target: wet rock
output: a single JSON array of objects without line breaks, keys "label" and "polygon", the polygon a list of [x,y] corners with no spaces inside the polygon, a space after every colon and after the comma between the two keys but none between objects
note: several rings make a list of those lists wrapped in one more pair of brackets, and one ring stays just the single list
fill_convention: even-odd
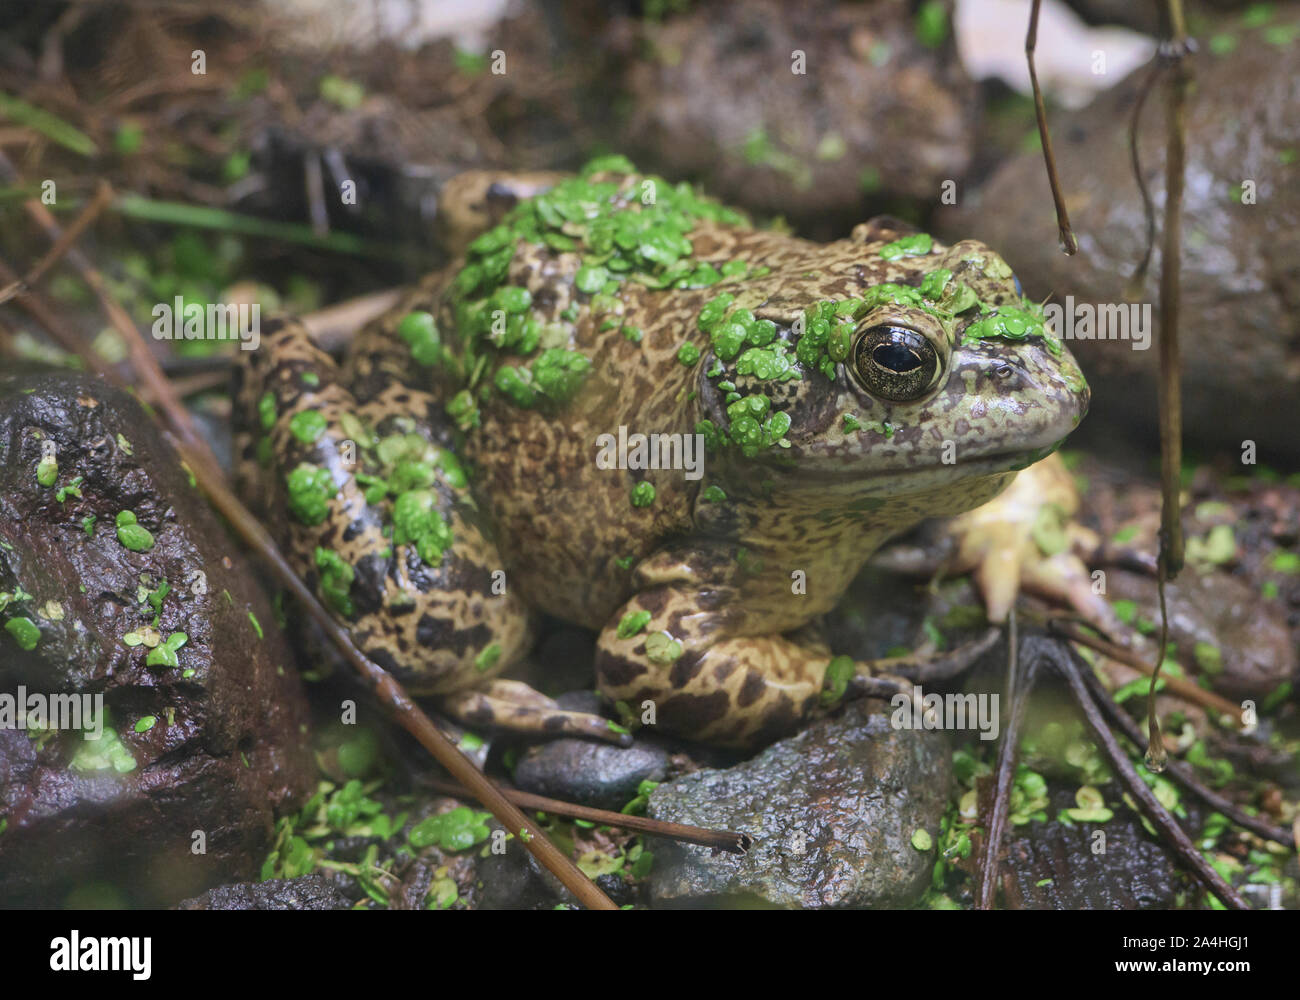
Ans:
[{"label": "wet rock", "polygon": [[524,910],[551,909],[563,902],[575,902],[555,877],[541,867],[528,851],[511,843],[504,854],[491,854],[480,862],[477,872],[475,908],[491,910],[503,909]]},{"label": "wet rock", "polygon": [[[305,797],[313,783],[306,731],[307,709],[271,607],[223,526],[189,482],[180,460],[133,398],[90,378],[65,374],[0,378],[0,592],[7,594],[0,640],[0,694],[102,696],[112,734],[95,743],[69,727],[40,734],[10,727],[0,731],[0,895],[9,905],[52,905],[72,886],[92,877],[127,889],[137,905],[168,905],[210,886],[255,877],[271,841],[274,816]],[[132,512],[135,524],[116,527],[122,511]]]},{"label": "wet rock", "polygon": [[[549,910],[563,904],[575,907],[579,905],[573,895],[525,849],[512,842],[504,854],[492,854],[478,863],[474,908],[484,910]],[[636,902],[637,894],[634,888],[618,874],[597,876],[594,883],[614,902],[619,906]]]},{"label": "wet rock", "polygon": [[644,780],[662,781],[669,773],[670,757],[668,751],[649,739],[639,737],[631,747],[624,748],[578,739],[561,739],[530,748],[520,759],[514,772],[515,783],[522,789],[538,794],[600,808],[618,810],[636,795],[637,786]]},{"label": "wet rock", "polygon": [[637,164],[671,178],[697,177],[709,193],[759,213],[780,215],[807,230],[826,224],[846,232],[850,223],[866,217],[872,197],[899,196],[932,202],[944,181],[964,177],[976,140],[976,88],[962,70],[946,20],[931,26],[923,42],[910,4],[897,0],[847,5],[824,0],[799,5],[767,0],[723,0],[656,22],[637,22],[624,85],[633,106],[622,134],[626,148]]},{"label": "wet rock", "polygon": [[[1289,37],[1284,23],[1295,20],[1280,7],[1268,26],[1246,29],[1236,20],[1211,29],[1217,41],[1190,58],[1196,91],[1188,103],[1180,323],[1184,433],[1189,446],[1220,446],[1240,455],[1244,439],[1256,442],[1259,462],[1279,464],[1299,454],[1300,372],[1295,303],[1300,302],[1300,226],[1300,186],[1294,182],[1300,130],[1294,81],[1300,73],[1300,45],[1268,42],[1270,29]],[[1124,305],[1126,288],[1147,243],[1142,199],[1131,171],[1127,129],[1145,70],[1138,70],[1080,112],[1055,115],[1051,124],[1057,165],[1080,253],[1069,258],[1058,251],[1057,225],[1040,152],[1026,152],[1005,165],[975,196],[935,215],[937,230],[953,238],[975,235],[1005,255],[1030,298],[1093,306],[1093,331],[1105,315],[1096,307]],[[1158,442],[1155,391],[1159,362],[1157,349],[1136,350],[1132,329],[1127,339],[1073,339],[1070,344],[1093,388],[1092,404],[1079,441],[1140,440],[1149,447]],[[1144,109],[1140,144],[1144,177],[1157,207],[1164,202],[1165,101],[1153,95]],[[1145,333],[1154,338],[1160,270],[1158,248],[1138,304],[1151,306]],[[1242,203],[1244,181],[1249,181],[1254,204]],[[1112,337],[1121,331],[1119,318],[1107,320]]]},{"label": "wet rock", "polygon": [[275,879],[259,882],[220,886],[178,904],[176,908],[183,910],[338,910],[351,908],[351,901],[331,882],[320,874],[314,874],[292,879]]},{"label": "wet rock", "polygon": [[[1261,602],[1257,589],[1237,578],[1221,573],[1200,573],[1192,571],[1165,585],[1171,640],[1176,643],[1179,656],[1209,678],[1213,689],[1231,698],[1264,698],[1295,676],[1297,665],[1296,651],[1281,608],[1274,602]],[[1133,599],[1147,620],[1159,621],[1158,601],[1153,594],[1154,584],[1150,577],[1112,570],[1107,581],[1114,599]]]},{"label": "wet rock", "polygon": [[884,702],[870,701],[849,705],[840,716],[822,721],[731,769],[698,771],[658,787],[651,795],[647,814],[656,819],[748,833],[755,843],[745,857],[711,853],[707,848],[665,843],[657,847],[650,892],[658,905],[734,904],[742,901],[779,907],[901,907],[916,901],[927,886],[934,857],[911,846],[913,832],[923,829],[934,836],[946,802],[951,773],[947,740],[937,732],[893,730]]}]

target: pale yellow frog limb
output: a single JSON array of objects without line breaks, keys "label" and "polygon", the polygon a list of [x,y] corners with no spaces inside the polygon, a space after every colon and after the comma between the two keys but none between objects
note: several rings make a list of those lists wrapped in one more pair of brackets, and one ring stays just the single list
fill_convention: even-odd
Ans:
[{"label": "pale yellow frog limb", "polygon": [[1005,621],[1021,590],[1070,609],[1106,632],[1114,634],[1121,626],[1084,561],[1100,550],[1097,535],[1072,520],[1079,510],[1079,497],[1073,478],[1058,455],[1053,455],[1019,472],[1005,491],[988,503],[942,523],[940,530],[951,542],[946,553],[939,555],[904,545],[892,547],[876,556],[875,565],[914,573],[971,574],[984,600],[988,621],[999,624]]}]

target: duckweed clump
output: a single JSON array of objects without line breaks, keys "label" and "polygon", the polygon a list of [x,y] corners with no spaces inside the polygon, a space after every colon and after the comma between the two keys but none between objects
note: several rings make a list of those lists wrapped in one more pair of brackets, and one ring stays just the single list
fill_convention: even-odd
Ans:
[{"label": "duckweed clump", "polygon": [[[477,237],[468,247],[466,261],[451,282],[450,294],[459,344],[454,355],[442,341],[432,316],[413,312],[399,324],[398,332],[420,364],[445,366],[452,378],[466,387],[446,407],[462,430],[477,424],[476,400],[496,391],[521,408],[562,403],[573,397],[591,367],[590,358],[570,348],[572,329],[584,304],[590,313],[605,316],[607,329],[620,327],[622,304],[617,295],[628,281],[654,289],[701,288],[752,274],[745,261],[730,261],[720,268],[694,259],[690,233],[702,220],[747,226],[743,214],[697,194],[690,185],[639,174],[626,157],[614,156],[592,160],[578,174],[517,205],[500,224]],[[577,300],[559,314],[559,322],[547,322],[535,309],[530,290],[509,283],[509,267],[522,244],[582,256],[572,282]],[[501,363],[505,355],[531,359],[540,349],[541,353],[531,365]],[[628,340],[640,342],[640,330],[625,330]]]}]

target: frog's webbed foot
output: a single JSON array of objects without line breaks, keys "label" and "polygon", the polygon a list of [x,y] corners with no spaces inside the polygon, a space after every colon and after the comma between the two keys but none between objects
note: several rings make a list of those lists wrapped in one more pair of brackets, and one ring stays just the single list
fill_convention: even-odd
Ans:
[{"label": "frog's webbed foot", "polygon": [[875,564],[907,573],[971,574],[985,602],[988,621],[1003,623],[1022,589],[1055,604],[1065,605],[1102,630],[1112,633],[1119,624],[1103,595],[1096,592],[1085,558],[1090,559],[1103,550],[1095,534],[1071,520],[1078,509],[1077,491],[1059,456],[1054,455],[1020,472],[1000,496],[976,509],[945,522],[941,529],[948,542],[945,553],[936,559],[913,547],[897,546],[885,551]]},{"label": "frog's webbed foot", "polygon": [[440,703],[442,709],[456,720],[472,726],[488,726],[532,736],[571,736],[595,739],[626,747],[632,744],[632,736],[625,729],[598,715],[563,709],[552,699],[519,681],[496,679],[481,689],[460,692],[442,697]]},{"label": "frog's webbed foot", "polygon": [[[994,627],[948,651],[918,651],[901,656],[854,661],[854,672],[845,685],[845,697],[889,697],[900,691],[910,693],[914,686],[923,686],[943,683],[965,672],[998,643],[1002,629]],[[834,694],[833,677],[827,688]]]}]

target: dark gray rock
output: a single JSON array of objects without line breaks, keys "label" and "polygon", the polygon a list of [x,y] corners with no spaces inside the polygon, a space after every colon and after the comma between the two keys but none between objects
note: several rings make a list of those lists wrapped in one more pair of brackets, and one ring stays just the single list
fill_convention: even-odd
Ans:
[{"label": "dark gray rock", "polygon": [[601,808],[618,810],[635,796],[638,785],[645,780],[663,781],[669,771],[669,753],[647,738],[638,738],[631,747],[624,748],[578,739],[562,739],[530,748],[520,759],[514,772],[515,783],[522,789],[538,794]]},{"label": "dark gray rock", "polygon": [[[623,85],[631,101],[621,146],[639,165],[671,177],[693,177],[715,196],[758,213],[788,218],[803,232],[836,231],[880,208],[884,196],[933,200],[943,180],[964,177],[979,133],[976,89],[955,54],[950,28],[943,44],[931,47],[919,39],[911,6],[898,0],[853,4],[824,0],[788,4],[771,0],[722,0],[636,27],[640,45],[622,63]],[[790,77],[794,52],[806,53],[808,74]],[[770,71],[782,63],[786,72]]]},{"label": "dark gray rock", "polygon": [[479,862],[476,875],[475,908],[489,910],[525,910],[552,909],[560,903],[577,903],[553,875],[543,869],[526,849],[513,842],[508,844],[505,854],[490,854]]},{"label": "dark gray rock", "polygon": [[[491,854],[478,862],[473,909],[486,910],[550,910],[561,904],[579,907],[575,897],[523,847],[512,841],[504,854]],[[637,902],[639,893],[618,874],[599,875],[594,882],[615,903],[620,906]]]},{"label": "dark gray rock", "polygon": [[217,887],[177,905],[179,910],[330,910],[351,909],[351,901],[329,880],[317,873],[293,879],[276,879],[253,883],[242,883]]},{"label": "dark gray rock", "polygon": [[[59,904],[71,887],[94,879],[126,891],[133,905],[166,906],[216,885],[255,878],[272,841],[275,816],[293,808],[314,786],[305,701],[293,667],[293,656],[255,573],[184,472],[179,457],[133,397],[86,376],[54,374],[0,378],[0,591],[14,595],[0,614],[0,626],[24,617],[32,624],[25,644],[9,631],[0,631],[0,694],[100,695],[116,735],[101,748],[66,728],[35,741],[26,730],[0,728],[0,814],[8,823],[0,842],[0,897],[9,906]],[[187,635],[174,663],[147,664],[148,646],[130,644],[122,637],[148,628],[156,615],[158,635]],[[115,516],[130,509],[154,545],[130,550],[118,540]],[[36,472],[44,453],[56,456],[57,473],[42,486]],[[156,611],[143,596],[153,587]]]},{"label": "dark gray rock", "polygon": [[911,845],[912,834],[920,828],[935,836],[946,802],[951,774],[948,741],[940,732],[893,730],[884,703],[871,700],[850,705],[841,715],[822,721],[731,769],[698,771],[660,786],[651,795],[647,814],[656,819],[749,833],[755,844],[745,857],[712,852],[706,848],[661,842],[651,876],[651,897],[656,905],[763,903],[780,908],[902,907],[913,903],[924,891],[933,866],[933,851],[921,852]]}]

